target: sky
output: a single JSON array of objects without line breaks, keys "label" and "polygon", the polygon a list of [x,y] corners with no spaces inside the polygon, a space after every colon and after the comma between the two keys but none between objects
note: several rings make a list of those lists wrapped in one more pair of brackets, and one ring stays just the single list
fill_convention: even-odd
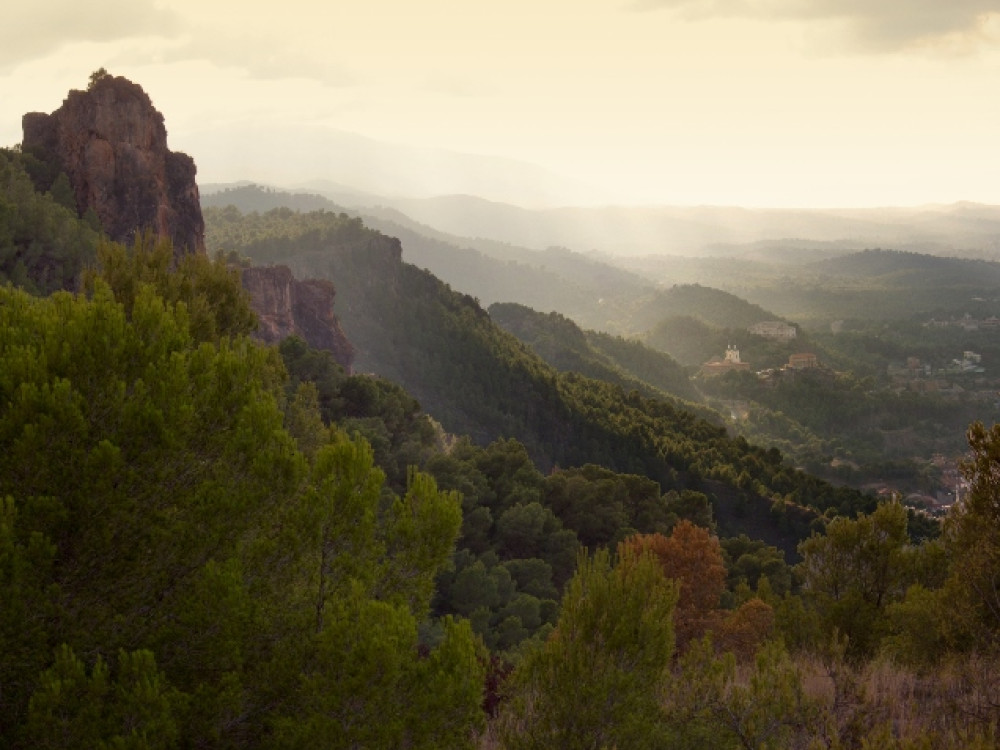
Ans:
[{"label": "sky", "polygon": [[[907,206],[961,201],[1000,204],[1000,0],[397,0],[241,0],[35,0],[5,8],[0,43],[0,146],[19,143],[21,115],[29,111],[52,111],[99,66],[140,84],[166,119],[170,149],[188,152],[199,166],[199,182],[330,179],[321,161],[308,162],[312,145],[329,133],[353,133],[395,145],[502,157],[539,166],[597,190],[614,203],[767,207]],[[263,146],[274,155],[286,149],[296,175],[273,173],[274,163],[256,159]]]}]

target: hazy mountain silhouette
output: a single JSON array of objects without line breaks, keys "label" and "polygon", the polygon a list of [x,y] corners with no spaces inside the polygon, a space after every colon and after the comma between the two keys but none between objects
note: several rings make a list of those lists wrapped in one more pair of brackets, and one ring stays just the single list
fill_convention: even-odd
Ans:
[{"label": "hazy mountain silhouette", "polygon": [[[225,180],[251,176],[260,181],[335,195],[339,202],[347,193],[368,194],[390,198],[426,198],[446,194],[474,194],[489,199],[535,207],[605,203],[611,202],[611,192],[572,180],[533,164],[512,159],[392,144],[344,131],[282,122],[280,132],[264,123],[242,130],[235,138],[231,131],[206,130],[188,135],[185,146],[190,152],[198,154],[201,173]],[[241,164],[242,175],[226,174],[230,164]]]}]

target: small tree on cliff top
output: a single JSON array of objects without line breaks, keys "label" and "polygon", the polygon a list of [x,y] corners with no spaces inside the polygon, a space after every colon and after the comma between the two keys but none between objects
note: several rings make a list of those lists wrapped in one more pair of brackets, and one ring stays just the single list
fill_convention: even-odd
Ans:
[{"label": "small tree on cliff top", "polygon": [[110,73],[103,67],[100,67],[89,75],[88,91],[93,90],[98,82],[106,78],[112,77]]}]

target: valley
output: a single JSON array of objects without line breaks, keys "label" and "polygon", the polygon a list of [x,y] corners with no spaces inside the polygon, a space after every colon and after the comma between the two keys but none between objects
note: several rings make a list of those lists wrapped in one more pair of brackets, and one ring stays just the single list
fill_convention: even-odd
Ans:
[{"label": "valley", "polygon": [[973,205],[826,211],[655,207],[527,208],[476,197],[380,195],[339,183],[329,196],[236,182],[200,190],[193,157],[167,148],[164,118],[138,84],[100,68],[55,111],[24,116],[24,140],[0,155],[0,748],[452,748],[467,750],[564,748],[989,748],[1000,732],[1000,424],[1000,265],[992,260],[997,209]]},{"label": "valley", "polygon": [[[965,430],[974,421],[992,422],[997,416],[1000,379],[1000,328],[993,324],[1000,311],[1000,266],[992,261],[889,250],[848,250],[828,241],[762,241],[746,246],[717,247],[707,256],[615,256],[562,249],[532,250],[480,235],[473,239],[447,234],[401,214],[376,207],[349,211],[369,224],[402,239],[403,259],[427,268],[454,287],[489,305],[490,314],[556,369],[581,372],[630,388],[650,389],[679,399],[752,442],[779,449],[808,472],[884,497],[896,496],[931,514],[942,515],[962,488],[955,469],[967,449]],[[346,210],[318,194],[298,194],[250,185],[223,189],[204,197],[210,235],[222,204],[263,212],[280,207],[302,210]],[[703,364],[737,346],[749,372],[706,377]],[[768,321],[780,321],[793,334],[782,339],[752,332]],[[815,355],[819,367],[807,371],[787,366],[791,357],[804,352]],[[600,351],[600,338],[633,351],[612,356]],[[638,375],[628,357],[648,359]],[[967,352],[978,358],[974,367],[960,365]],[[600,370],[587,367],[586,358],[603,359]],[[518,311],[518,320],[501,311]]]}]

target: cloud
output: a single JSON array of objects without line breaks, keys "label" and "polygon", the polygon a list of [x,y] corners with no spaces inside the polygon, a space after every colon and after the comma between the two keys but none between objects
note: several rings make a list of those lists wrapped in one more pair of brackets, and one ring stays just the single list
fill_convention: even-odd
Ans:
[{"label": "cloud", "polygon": [[219,67],[235,69],[256,80],[276,80],[297,78],[315,81],[327,86],[346,86],[356,82],[356,76],[348,66],[330,58],[312,55],[306,49],[289,47],[277,39],[257,34],[234,35],[207,28],[192,29],[180,40],[153,49],[141,48],[121,51],[121,59],[133,61],[144,58],[150,62],[163,63],[179,63],[193,61],[203,61]]},{"label": "cloud", "polygon": [[483,78],[446,74],[434,74],[425,78],[424,87],[429,92],[459,99],[476,99],[496,93],[496,87]]},{"label": "cloud", "polygon": [[5,8],[3,22],[0,26],[0,72],[11,70],[21,64],[44,57],[68,45],[83,42],[110,42],[150,35],[168,37],[176,34],[180,27],[179,19],[174,12],[157,6],[152,0],[92,0],[88,3],[77,0],[32,0],[28,2],[16,2]]},{"label": "cloud", "polygon": [[848,43],[863,51],[900,51],[941,45],[954,49],[963,47],[969,50],[990,41],[986,28],[991,19],[1000,19],[1000,0],[639,0],[634,7],[641,9],[667,9],[688,20],[705,20],[713,18],[742,18],[767,21],[794,20],[844,26]]},{"label": "cloud", "polygon": [[129,63],[171,63],[203,61],[222,67],[237,69],[250,78],[261,80],[300,78],[317,81],[327,86],[342,86],[354,82],[355,76],[349,68],[324,55],[314,56],[303,46],[290,45],[280,34],[267,32],[235,32],[236,25],[208,25],[190,22],[176,11],[163,8],[157,0],[29,0],[4,11],[4,22],[0,26],[0,75],[22,64],[50,56],[75,43],[120,43],[106,55],[105,65],[112,67]]}]

